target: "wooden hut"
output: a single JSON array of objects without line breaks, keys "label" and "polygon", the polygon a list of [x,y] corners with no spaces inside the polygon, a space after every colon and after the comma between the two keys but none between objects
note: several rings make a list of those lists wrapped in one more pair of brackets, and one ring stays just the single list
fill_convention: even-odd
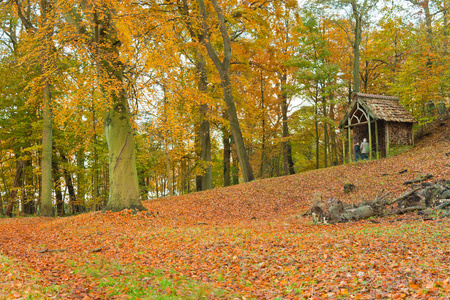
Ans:
[{"label": "wooden hut", "polygon": [[370,160],[375,154],[377,158],[389,156],[390,148],[394,145],[414,145],[412,125],[417,121],[400,105],[398,97],[358,93],[352,94],[352,101],[349,108],[339,126],[344,135],[344,141],[347,136],[348,146],[343,141],[344,161],[348,152],[348,161],[353,161],[353,146],[357,142],[362,142],[366,137],[372,150],[369,154]]}]

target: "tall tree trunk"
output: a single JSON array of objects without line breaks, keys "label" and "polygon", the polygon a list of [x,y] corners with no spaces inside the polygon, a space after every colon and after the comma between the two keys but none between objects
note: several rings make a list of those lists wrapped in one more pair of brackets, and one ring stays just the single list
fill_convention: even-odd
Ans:
[{"label": "tall tree trunk", "polygon": [[[39,216],[53,216],[52,197],[52,172],[51,168],[52,162],[52,118],[51,99],[50,86],[48,82],[48,78],[45,78],[43,95],[44,99],[43,125],[42,152],[41,166],[42,170],[42,189],[41,196],[40,209]],[[46,68],[45,66],[42,73],[46,75]]]},{"label": "tall tree trunk", "polygon": [[352,0],[351,3],[353,12],[353,16],[355,23],[354,33],[353,54],[354,58],[353,59],[353,69],[354,91],[355,93],[359,93],[360,91],[359,68],[360,56],[360,47],[362,35],[362,17],[358,9],[357,5],[356,0]]},{"label": "tall tree trunk", "polygon": [[[52,100],[48,75],[50,70],[50,64],[49,57],[53,46],[51,41],[52,29],[46,27],[46,31],[41,66],[41,72],[43,88],[43,114],[42,155],[41,165],[42,173],[42,187],[39,216],[53,216],[52,195],[52,127]],[[47,21],[47,13],[50,5],[47,1],[43,0],[41,2],[41,11],[43,22]]]},{"label": "tall tree trunk", "polygon": [[25,162],[24,160],[18,160],[16,164],[16,172],[14,180],[12,189],[10,190],[10,194],[8,200],[7,207],[6,205],[5,215],[12,217],[12,213],[17,194],[17,189],[19,188],[23,169]]},{"label": "tall tree trunk", "polygon": [[219,27],[223,42],[223,61],[221,61],[213,48],[209,39],[208,27],[206,23],[207,18],[205,5],[203,0],[198,0],[203,18],[203,30],[205,37],[204,44],[219,73],[222,88],[227,110],[232,135],[235,143],[243,177],[245,182],[254,180],[253,170],[252,170],[245,146],[244,141],[240,127],[234,100],[233,97],[229,75],[229,69],[231,58],[231,43],[225,23],[224,17],[221,9],[216,0],[211,0],[219,22]]}]

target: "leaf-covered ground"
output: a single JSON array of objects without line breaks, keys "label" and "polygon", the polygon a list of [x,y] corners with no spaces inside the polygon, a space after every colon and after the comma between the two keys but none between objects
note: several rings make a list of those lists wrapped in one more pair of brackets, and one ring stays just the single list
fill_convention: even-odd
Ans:
[{"label": "leaf-covered ground", "polygon": [[[408,189],[401,183],[427,173],[433,174],[435,179],[450,178],[450,156],[445,155],[450,149],[450,126],[446,125],[433,135],[421,141],[413,150],[392,158],[329,168],[291,176],[261,180],[228,188],[144,202],[149,211],[133,215],[129,212],[111,213],[95,212],[67,218],[21,218],[0,220],[0,299],[241,299],[450,299],[450,219],[424,221],[415,214],[378,219],[379,223],[363,221],[334,225],[314,225],[301,215],[310,207],[313,193],[321,192],[324,198],[336,197],[348,203],[371,199],[382,190],[391,191],[394,198]],[[357,189],[351,194],[343,194],[344,183],[353,183]],[[409,170],[402,174],[397,173],[405,169]]]}]

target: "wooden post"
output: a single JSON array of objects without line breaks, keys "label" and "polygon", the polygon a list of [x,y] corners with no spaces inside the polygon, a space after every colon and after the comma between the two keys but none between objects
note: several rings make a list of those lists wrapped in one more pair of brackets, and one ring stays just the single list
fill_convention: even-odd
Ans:
[{"label": "wooden post", "polygon": [[346,159],[345,155],[346,157],[345,148],[345,128],[343,125],[342,130],[342,137],[343,153],[343,164],[346,164]]},{"label": "wooden post", "polygon": [[379,156],[379,148],[378,135],[377,120],[375,120],[375,129],[376,133],[375,131],[376,145],[376,159],[377,159],[381,158]]},{"label": "wooden post", "polygon": [[370,115],[367,115],[368,119],[368,127],[369,143],[369,160],[373,159],[372,158],[372,145],[371,128]]},{"label": "wooden post", "polygon": [[348,141],[349,151],[348,149],[349,153],[349,162],[350,164],[353,160],[352,159],[352,153],[351,136],[351,131],[350,124],[351,122],[349,117],[348,122]]},{"label": "wooden post", "polygon": [[386,143],[386,158],[389,157],[389,126],[387,121],[385,121],[385,125],[386,139],[385,137]]}]

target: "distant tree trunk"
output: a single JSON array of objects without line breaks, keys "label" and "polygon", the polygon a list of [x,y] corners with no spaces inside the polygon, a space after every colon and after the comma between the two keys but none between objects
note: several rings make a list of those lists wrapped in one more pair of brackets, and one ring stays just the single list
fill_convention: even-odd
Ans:
[{"label": "distant tree trunk", "polygon": [[166,139],[165,138],[164,144],[164,148],[166,160],[166,173],[168,184],[167,182],[167,187],[169,191],[169,196],[173,196],[174,194],[172,181],[173,181],[171,169],[171,164],[169,155],[168,144]]},{"label": "distant tree trunk", "polygon": [[32,162],[31,158],[25,161],[23,173],[23,187],[22,212],[26,215],[31,215],[35,213],[36,209],[35,203],[33,197],[29,197],[29,190],[25,187],[28,187],[30,182],[32,187],[32,173],[28,171],[30,171],[30,167],[32,166]]},{"label": "distant tree trunk", "polygon": [[328,123],[327,118],[328,120],[327,111],[327,106],[326,99],[324,96],[323,99],[322,106],[324,118],[323,124],[324,128],[324,166],[325,168],[328,167],[328,158],[329,160],[328,153],[329,142],[328,131]]},{"label": "distant tree trunk", "polygon": [[261,123],[262,129],[262,137],[261,154],[260,173],[260,177],[263,178],[264,173],[264,169],[266,157],[265,150],[265,142],[266,144],[265,137],[266,139],[265,132],[265,116],[264,87],[264,80],[263,73],[261,70],[260,74],[260,78],[261,98],[261,104],[262,120],[261,118],[262,124]]},{"label": "distant tree trunk", "polygon": [[224,17],[221,9],[216,0],[211,0],[219,22],[219,27],[223,42],[223,49],[224,53],[223,57],[223,61],[221,61],[210,43],[208,29],[206,22],[207,18],[205,4],[203,0],[198,0],[203,18],[203,30],[205,37],[204,44],[219,73],[224,99],[226,103],[231,132],[235,143],[244,180],[246,182],[254,180],[253,172],[245,147],[244,141],[240,127],[234,100],[233,97],[229,75],[229,68],[231,60],[231,43],[225,23]]},{"label": "distant tree trunk", "polygon": [[[97,119],[94,107],[92,110],[93,118],[93,127],[94,131],[93,138],[93,159],[92,182],[92,197],[93,207],[94,207],[98,204],[99,200],[100,193],[99,186],[99,174],[98,151],[98,139],[96,129],[97,131]],[[84,191],[83,189],[82,198],[78,195],[78,200],[84,199]],[[83,168],[82,170],[84,175],[84,158],[83,160]]]},{"label": "distant tree trunk", "polygon": [[59,169],[59,162],[56,156],[56,154],[54,158],[52,161],[52,165],[53,177],[55,193],[56,201],[56,211],[58,216],[64,216],[65,213],[64,208],[64,200],[63,200],[61,184],[62,184],[61,179],[61,177]]},{"label": "distant tree trunk", "polygon": [[[76,179],[77,191],[77,198],[81,205],[85,206],[86,205],[84,200],[85,198],[85,191],[84,187],[85,179],[85,171],[84,164],[85,160],[84,155],[84,150],[85,149],[81,148],[77,151],[76,155],[77,165]],[[92,177],[95,181],[95,158],[94,161],[94,168]],[[93,192],[93,203],[96,203],[95,195]],[[95,146],[95,137],[94,139],[94,148]]]},{"label": "distant tree trunk", "polygon": [[239,156],[238,158],[236,147],[232,147],[235,146],[233,139],[231,139],[231,153],[232,161],[231,172],[232,184],[235,185],[239,184]]},{"label": "distant tree trunk", "polygon": [[69,205],[71,208],[73,214],[76,214],[84,211],[84,208],[82,203],[76,198],[75,191],[71,174],[68,171],[67,164],[68,166],[69,162],[66,156],[61,152],[60,151],[61,158],[63,163],[64,163],[63,167],[63,171],[65,180],[65,183],[68,189],[69,195]]},{"label": "distant tree trunk", "polygon": [[[335,119],[334,110],[334,104],[331,104],[330,109],[330,116],[333,122],[330,129],[331,133],[332,149],[333,156],[332,154],[332,163],[333,165],[337,165],[338,159],[337,154],[337,140],[336,129],[334,123]],[[330,98],[330,102],[333,103],[333,100],[331,95]]]},{"label": "distant tree trunk", "polygon": [[316,85],[316,93],[314,101],[314,105],[315,111],[314,117],[315,135],[316,156],[316,169],[319,169],[320,167],[319,160],[320,158],[319,153],[320,155],[319,142],[319,138],[318,119],[318,88]]},{"label": "distant tree trunk", "polygon": [[292,153],[289,135],[288,122],[287,111],[288,113],[288,102],[287,104],[288,99],[286,89],[287,79],[287,75],[285,72],[280,76],[281,90],[282,126],[282,135],[283,139],[282,143],[283,161],[283,167],[284,175],[290,175],[295,174],[293,161],[292,157]]},{"label": "distant tree trunk", "polygon": [[12,213],[17,194],[17,189],[19,188],[23,169],[25,162],[24,160],[19,160],[16,164],[16,172],[14,180],[12,189],[11,189],[6,208],[5,213],[6,216],[12,217]]},{"label": "distant tree trunk", "polygon": [[231,184],[231,147],[230,138],[228,133],[226,129],[224,127],[223,132],[223,148],[224,146],[223,153],[223,170],[224,182],[224,186],[230,186]]}]

